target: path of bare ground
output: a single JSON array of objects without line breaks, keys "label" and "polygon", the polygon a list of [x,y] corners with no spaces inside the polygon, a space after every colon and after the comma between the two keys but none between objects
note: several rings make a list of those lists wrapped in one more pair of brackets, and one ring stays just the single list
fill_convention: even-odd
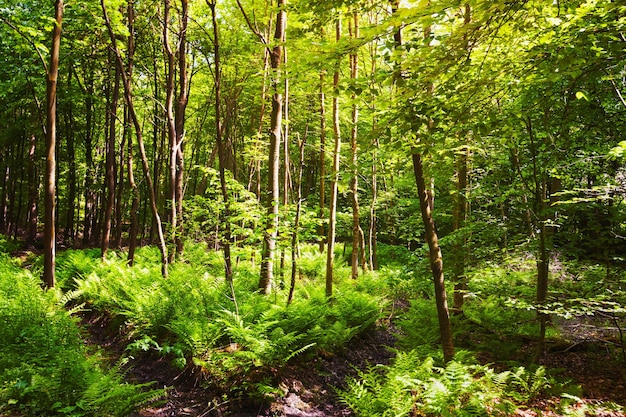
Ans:
[{"label": "path of bare ground", "polygon": [[[387,347],[395,344],[394,328],[386,324],[352,340],[348,347],[341,353],[320,355],[308,361],[296,363],[275,372],[283,395],[272,403],[235,400],[205,387],[202,375],[190,370],[181,371],[171,366],[167,358],[149,354],[136,361],[132,361],[127,375],[130,382],[155,382],[154,388],[169,387],[166,398],[159,403],[145,408],[131,417],[154,417],[177,416],[202,417],[346,417],[354,414],[337,398],[335,388],[344,386],[346,378],[356,374],[355,369],[364,369],[370,364],[388,364],[393,355]],[[548,351],[542,360],[542,365],[563,370],[563,376],[571,379],[582,387],[583,395],[582,407],[608,400],[626,407],[626,370],[623,362],[616,361],[603,340],[597,338],[597,332],[587,334],[577,334],[564,349]],[[92,336],[90,342],[102,346],[114,361],[121,356],[125,338],[115,330],[117,326],[105,317],[85,317],[85,323]],[[554,410],[559,398],[542,398],[531,404],[529,408],[517,410],[516,417],[558,417]],[[624,417],[623,413],[608,411],[596,415],[602,417]]]}]

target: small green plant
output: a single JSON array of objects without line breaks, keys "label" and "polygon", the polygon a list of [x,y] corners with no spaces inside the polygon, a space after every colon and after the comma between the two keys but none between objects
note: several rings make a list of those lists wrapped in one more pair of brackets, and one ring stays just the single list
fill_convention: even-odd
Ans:
[{"label": "small green plant", "polygon": [[17,413],[25,415],[52,416],[125,416],[145,402],[163,395],[163,390],[146,390],[147,386],[135,386],[123,382],[122,374],[116,369],[107,370],[97,354],[88,350],[75,320],[62,306],[67,297],[63,297],[56,290],[42,291],[39,280],[27,271],[16,268],[0,255],[0,413]]},{"label": "small green plant", "polygon": [[364,372],[359,372],[358,377],[348,380],[348,389],[338,391],[343,401],[360,417],[421,415],[426,416],[500,416],[511,415],[518,405],[526,403],[538,397],[556,384],[552,378],[548,377],[544,368],[540,367],[531,372],[522,366],[510,371],[497,372],[488,366],[479,364],[466,352],[459,352],[454,359],[446,364],[437,365],[440,360],[432,356],[424,356],[425,350],[411,350],[407,352],[399,352],[392,365],[373,367]]}]

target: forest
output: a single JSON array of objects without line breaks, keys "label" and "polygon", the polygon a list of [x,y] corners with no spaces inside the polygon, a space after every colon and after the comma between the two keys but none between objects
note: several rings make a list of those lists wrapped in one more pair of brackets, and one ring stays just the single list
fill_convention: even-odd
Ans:
[{"label": "forest", "polygon": [[626,35],[626,3],[612,0],[327,0],[0,0],[0,363],[0,416],[301,416],[624,416],[626,411]]}]

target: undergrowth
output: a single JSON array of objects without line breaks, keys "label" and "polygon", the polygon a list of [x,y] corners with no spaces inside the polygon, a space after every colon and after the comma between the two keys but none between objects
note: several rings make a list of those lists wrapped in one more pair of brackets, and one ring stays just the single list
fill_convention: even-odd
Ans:
[{"label": "undergrowth", "polygon": [[28,271],[15,266],[14,261],[3,254],[0,258],[0,414],[7,413],[32,416],[125,416],[147,402],[162,396],[163,390],[151,390],[145,385],[131,385],[124,382],[122,373],[116,368],[108,369],[95,351],[91,353],[85,345],[76,320],[63,306],[65,300],[57,290],[42,291],[40,280]]},{"label": "undergrowth", "polygon": [[457,354],[454,359],[443,365],[439,354],[427,349],[415,349],[398,353],[392,365],[373,367],[359,374],[358,378],[349,379],[346,389],[340,391],[341,398],[359,416],[367,417],[382,416],[440,416],[453,417],[476,416],[505,416],[512,415],[519,405],[528,403],[542,395],[560,393],[564,388],[541,367],[530,369],[521,366],[501,372],[494,371],[490,366],[479,364],[468,352],[462,351]]},{"label": "undergrowth", "polygon": [[[325,256],[312,246],[303,246],[293,302],[287,305],[289,265],[276,271],[276,284],[270,296],[257,293],[258,267],[254,265],[254,251],[249,248],[232,248],[236,265],[232,286],[224,280],[222,255],[201,244],[188,243],[183,257],[171,266],[168,280],[161,277],[159,252],[151,246],[138,249],[133,268],[127,265],[124,252],[111,251],[103,261],[96,250],[66,251],[59,256],[57,276],[60,290],[43,292],[31,273],[16,267],[8,257],[0,258],[0,404],[0,412],[16,410],[26,415],[128,415],[133,408],[163,393],[124,383],[119,369],[106,370],[95,353],[86,351],[74,318],[67,309],[87,309],[114,319],[115,331],[125,336],[127,357],[137,357],[146,352],[162,354],[177,367],[195,372],[205,383],[229,396],[279,396],[278,381],[286,363],[344,351],[352,338],[391,318],[399,333],[396,360],[389,366],[374,365],[349,380],[339,396],[359,416],[504,416],[540,398],[561,395],[560,411],[568,415],[579,394],[576,387],[563,382],[541,367],[521,366],[525,358],[519,355],[523,343],[537,337],[533,263],[525,258],[471,269],[463,316],[452,316],[455,342],[460,351],[451,362],[444,363],[439,352],[439,332],[431,280],[421,258],[403,249],[382,246],[381,255],[389,258],[378,271],[353,280],[338,249],[333,299],[327,299],[324,289]],[[561,278],[551,296],[552,303],[576,295],[576,279]],[[592,267],[579,279],[589,293],[599,275]],[[474,357],[498,361],[496,366],[480,364]],[[603,288],[616,294],[620,287],[613,282]],[[558,332],[550,327],[547,338],[558,338]]]},{"label": "undergrowth", "polygon": [[358,280],[351,280],[347,266],[337,268],[334,300],[330,303],[325,296],[321,270],[317,269],[323,256],[315,253],[315,248],[303,248],[302,276],[298,281],[293,303],[287,304],[288,289],[277,286],[271,295],[263,296],[257,292],[258,272],[249,262],[241,262],[236,269],[232,290],[222,275],[223,261],[219,255],[198,244],[187,244],[184,260],[171,265],[169,279],[161,279],[159,260],[154,248],[143,248],[138,251],[135,266],[128,267],[122,254],[112,254],[103,262],[90,263],[84,256],[69,254],[61,264],[68,271],[61,274],[67,277],[64,286],[71,290],[76,302],[82,302],[89,308],[120,318],[129,342],[126,350],[130,356],[145,351],[156,351],[168,357],[179,367],[195,366],[214,387],[224,390],[255,391],[261,381],[273,376],[275,371],[296,357],[316,354],[321,351],[339,352],[356,335],[370,329],[380,317],[386,304],[385,291],[373,275],[366,275]]}]

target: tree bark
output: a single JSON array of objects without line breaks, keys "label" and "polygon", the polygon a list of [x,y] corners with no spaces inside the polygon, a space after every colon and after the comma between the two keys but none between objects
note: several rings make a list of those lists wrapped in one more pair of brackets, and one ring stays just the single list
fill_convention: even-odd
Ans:
[{"label": "tree bark", "polygon": [[[176,249],[171,255],[170,261],[173,261],[176,254],[182,254],[183,249],[182,226],[184,161],[183,156],[183,146],[186,108],[188,103],[189,81],[186,58],[186,48],[187,44],[186,37],[189,17],[188,12],[188,0],[181,0],[181,25],[179,32],[176,52],[172,49],[169,38],[170,0],[165,0],[164,8],[163,41],[167,66],[166,97],[166,114],[168,130],[168,134],[170,141],[170,185],[171,235]],[[175,105],[174,98],[176,92],[176,58],[178,58],[178,92]]]},{"label": "tree bark", "polygon": [[94,107],[93,103],[94,91],[94,69],[89,66],[89,72],[86,77],[85,119],[86,123],[85,142],[85,155],[86,169],[84,185],[84,193],[85,203],[83,223],[83,246],[90,246],[92,234],[92,221],[94,216],[95,198],[95,193],[93,189],[95,181],[95,169],[93,159],[93,155]]},{"label": "tree bark", "polygon": [[222,215],[221,222],[224,228],[224,237],[221,241],[223,246],[225,273],[225,278],[231,285],[232,291],[232,276],[231,245],[230,200],[225,174],[226,156],[223,140],[223,133],[224,129],[222,124],[221,107],[221,66],[220,41],[216,11],[216,0],[212,2],[207,0],[207,3],[211,10],[213,27],[215,93],[216,140],[218,148],[218,153],[220,184],[224,207]]},{"label": "tree bark", "polygon": [[[326,165],[325,161],[326,157],[326,113],[324,85],[324,74],[323,70],[320,74],[320,88],[319,92],[320,108],[320,138],[319,161],[319,191],[320,195],[319,200],[319,218],[324,220],[325,214],[325,195]],[[324,252],[326,232],[325,231],[324,223],[320,222],[319,228],[318,232],[320,236],[319,247],[320,252]]]},{"label": "tree bark", "polygon": [[52,34],[52,46],[50,52],[50,65],[47,72],[47,94],[46,153],[46,172],[44,208],[44,268],[43,277],[46,287],[53,288],[55,284],[55,269],[56,241],[55,218],[56,178],[56,98],[61,34],[64,4],[62,0],[55,0],[55,23]]},{"label": "tree bark", "polygon": [[[468,167],[470,151],[466,145],[458,154],[456,163],[457,167],[457,175],[456,194],[454,199],[453,228],[457,232],[464,227],[467,216],[468,203],[467,194],[468,178],[469,172]],[[467,252],[467,240],[464,236],[459,236],[454,244],[451,269],[454,283],[454,291],[453,314],[462,314],[465,294],[467,291],[467,278],[465,274],[465,267]]]},{"label": "tree bark", "polygon": [[[69,169],[68,170],[68,189],[66,218],[65,229],[65,238],[71,240],[75,238],[75,215],[76,205],[77,183],[77,174],[75,143],[75,128],[74,130],[75,121],[73,109],[75,104],[70,100],[68,111],[69,128],[67,130],[67,148]],[[71,90],[72,74],[74,70],[71,67],[68,73],[68,89]],[[33,206],[29,203],[29,214]],[[32,197],[28,200],[32,201]],[[35,216],[36,214],[36,207],[35,210]]]},{"label": "tree bark", "polygon": [[[337,202],[340,158],[341,142],[339,118],[339,98],[337,94],[333,95],[333,132],[334,140],[333,161],[330,202],[329,209],[329,219],[327,245],[326,274],[326,296],[331,299],[333,291],[334,267],[334,257],[336,226]],[[340,76],[339,69],[339,63],[338,61],[333,77],[333,83],[334,91],[337,91]],[[342,27],[341,16],[339,16],[336,23],[336,41],[339,42],[341,38]]]},{"label": "tree bark", "polygon": [[287,303],[288,305],[292,303],[295,290],[297,270],[298,270],[298,261],[300,253],[298,236],[299,232],[302,203],[302,182],[304,162],[304,150],[306,142],[306,134],[302,141],[299,141],[299,164],[297,190],[297,203],[296,214],[292,233],[291,252],[292,263],[291,268],[290,286]]},{"label": "tree bark", "polygon": [[278,89],[282,56],[282,48],[280,44],[283,40],[286,27],[286,0],[278,0],[278,12],[274,37],[277,45],[273,47],[270,53],[270,62],[274,77],[272,83],[274,92],[272,97],[271,126],[268,164],[269,168],[268,183],[267,213],[268,215],[263,237],[262,259],[259,286],[260,293],[270,294],[274,279],[273,269],[279,219],[280,189],[279,173],[280,167],[280,146],[282,130],[283,104],[283,97]]},{"label": "tree bark", "polygon": [[105,169],[106,183],[105,208],[104,212],[103,231],[101,242],[101,255],[104,259],[108,251],[111,232],[112,218],[115,199],[116,172],[115,171],[117,111],[119,97],[120,81],[120,69],[118,65],[114,65],[115,71],[112,94],[108,111],[109,129],[107,137],[105,149],[106,153],[106,171]]},{"label": "tree bark", "polygon": [[[356,101],[357,97],[356,93],[352,93],[352,117],[351,140],[351,175],[350,188],[352,200],[352,237],[351,272],[352,279],[357,279],[359,272],[359,265],[361,265],[365,273],[367,267],[364,254],[364,234],[360,224],[360,209],[358,195],[358,124],[359,110]],[[350,54],[350,68],[351,78],[354,82],[358,76],[358,55],[355,53]],[[358,13],[355,12],[350,25],[349,24],[351,38],[358,39],[359,35],[359,20]]]},{"label": "tree bark", "polygon": [[28,215],[28,222],[27,245],[31,246],[35,244],[37,232],[38,214],[37,210],[38,204],[38,188],[39,182],[37,177],[36,156],[36,136],[32,134],[29,140],[28,176],[29,190]]},{"label": "tree bark", "polygon": [[415,179],[418,191],[418,195],[422,219],[424,224],[425,232],[425,236],[429,249],[429,259],[433,278],[440,334],[444,359],[446,362],[451,360],[454,355],[454,347],[450,322],[444,278],[442,254],[439,243],[430,203],[431,198],[425,184],[421,154],[414,150],[412,157]]}]

